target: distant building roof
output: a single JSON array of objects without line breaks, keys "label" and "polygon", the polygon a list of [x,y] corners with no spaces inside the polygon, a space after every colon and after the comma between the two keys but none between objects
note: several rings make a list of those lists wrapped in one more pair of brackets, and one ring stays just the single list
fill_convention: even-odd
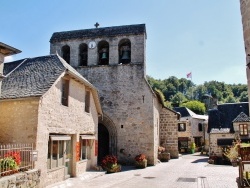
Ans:
[{"label": "distant building roof", "polygon": [[233,121],[238,117],[239,118],[242,116],[238,116],[241,114],[242,111],[244,114],[249,114],[248,102],[244,102],[240,103],[229,103],[218,105],[218,109],[215,109],[209,110],[208,129],[208,134],[211,130],[212,129],[229,128],[230,130],[230,132],[234,132],[233,125],[232,126]]},{"label": "distant building roof", "polygon": [[102,113],[98,94],[96,88],[83,77],[72,67],[63,60],[60,56],[56,55],[47,55],[49,56],[44,56],[20,60],[4,64],[4,73],[6,76],[2,82],[2,94],[0,99],[12,99],[32,97],[37,97],[41,96],[50,89],[50,88],[60,76],[64,73],[72,76],[79,81],[85,85],[91,88],[93,93],[94,99],[96,103],[97,109],[99,113]]},{"label": "distant building roof", "polygon": [[206,115],[200,115],[195,113],[191,110],[185,107],[176,107],[173,109],[181,114],[181,117],[190,117],[198,119],[202,119],[207,120],[208,118],[208,116]]},{"label": "distant building roof", "polygon": [[110,37],[120,35],[137,35],[146,33],[146,29],[145,24],[137,24],[135,25],[130,25],[118,26],[108,27],[89,29],[77,30],[69,31],[57,32],[53,33],[53,34],[50,40],[51,43],[56,42],[64,41],[66,40],[79,39],[95,37],[101,37],[105,36]]}]

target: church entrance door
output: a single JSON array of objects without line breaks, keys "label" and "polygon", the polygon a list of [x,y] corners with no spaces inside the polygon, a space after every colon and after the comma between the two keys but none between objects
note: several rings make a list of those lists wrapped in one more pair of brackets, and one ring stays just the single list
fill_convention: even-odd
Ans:
[{"label": "church entrance door", "polygon": [[107,128],[102,124],[98,124],[98,163],[100,164],[103,157],[104,157],[110,153],[109,148],[109,132]]}]

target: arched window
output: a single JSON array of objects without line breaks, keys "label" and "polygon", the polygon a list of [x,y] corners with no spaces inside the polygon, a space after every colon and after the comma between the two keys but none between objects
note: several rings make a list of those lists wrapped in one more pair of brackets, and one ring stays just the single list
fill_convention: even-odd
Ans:
[{"label": "arched window", "polygon": [[67,45],[66,45],[62,47],[62,56],[65,61],[69,64],[70,64],[70,47]]},{"label": "arched window", "polygon": [[130,63],[131,61],[131,43],[129,39],[122,39],[119,43],[119,49],[118,47],[119,53],[118,51],[119,55],[119,63],[126,64]]},{"label": "arched window", "polygon": [[99,65],[108,65],[109,63],[109,43],[106,41],[102,41],[98,43],[98,47],[99,59]]},{"label": "arched window", "polygon": [[88,60],[88,48],[87,44],[83,43],[84,44],[80,44],[79,49],[79,66],[87,66]]}]

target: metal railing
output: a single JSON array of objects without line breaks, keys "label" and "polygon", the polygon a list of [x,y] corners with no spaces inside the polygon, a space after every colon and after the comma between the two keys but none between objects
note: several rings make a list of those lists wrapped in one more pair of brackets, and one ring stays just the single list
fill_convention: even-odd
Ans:
[{"label": "metal railing", "polygon": [[33,144],[0,144],[0,177],[10,175],[21,171],[25,171],[30,170],[34,168],[34,158],[33,156],[34,152],[33,148]]}]

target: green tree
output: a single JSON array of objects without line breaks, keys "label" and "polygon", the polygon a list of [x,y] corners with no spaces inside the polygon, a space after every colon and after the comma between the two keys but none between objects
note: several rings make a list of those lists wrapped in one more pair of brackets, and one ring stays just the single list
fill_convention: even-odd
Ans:
[{"label": "green tree", "polygon": [[248,102],[248,92],[247,91],[243,91],[240,95],[239,100],[241,102]]},{"label": "green tree", "polygon": [[180,106],[189,108],[191,110],[197,114],[204,115],[205,113],[206,108],[205,110],[205,104],[199,101],[193,100],[195,101],[191,101],[181,104]]},{"label": "green tree", "polygon": [[177,92],[173,97],[172,96],[170,100],[172,104],[174,107],[179,107],[180,105],[181,104],[185,102],[187,102],[187,97],[186,99],[185,95],[180,92]]}]

